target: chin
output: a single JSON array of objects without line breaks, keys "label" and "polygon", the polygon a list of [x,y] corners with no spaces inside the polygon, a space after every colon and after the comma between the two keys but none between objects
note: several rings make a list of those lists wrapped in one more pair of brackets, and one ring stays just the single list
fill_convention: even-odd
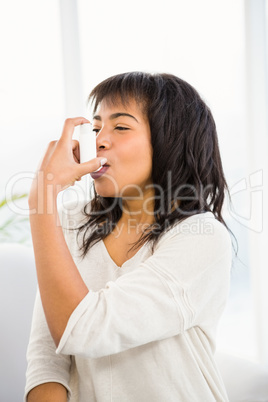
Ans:
[{"label": "chin", "polygon": [[94,185],[96,193],[100,196],[103,197],[108,197],[117,198],[118,196],[118,194],[116,193],[114,188],[111,188],[112,186],[100,184],[101,183],[96,183],[96,180],[94,184]]},{"label": "chin", "polygon": [[105,197],[118,197],[119,191],[120,193],[120,188],[116,180],[111,176],[107,174],[105,174],[100,177],[99,178],[94,180],[94,185],[96,193],[100,196]]}]

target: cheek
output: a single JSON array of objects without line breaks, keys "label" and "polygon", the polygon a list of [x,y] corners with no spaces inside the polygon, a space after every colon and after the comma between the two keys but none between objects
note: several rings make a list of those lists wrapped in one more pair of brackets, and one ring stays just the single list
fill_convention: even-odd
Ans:
[{"label": "cheek", "polygon": [[136,164],[136,169],[140,166],[151,165],[152,161],[152,148],[150,142],[146,141],[130,141],[132,142],[127,142],[121,146],[119,151],[117,157],[119,164]]},{"label": "cheek", "polygon": [[137,148],[136,152],[132,152],[127,159],[125,163],[120,164],[121,169],[117,173],[118,183],[120,183],[120,187],[127,184],[144,185],[145,182],[150,181],[152,173],[152,158],[150,150],[146,149],[148,150]]},{"label": "cheek", "polygon": [[140,166],[146,173],[151,173],[152,169],[152,159],[153,153],[151,145],[151,144],[146,143],[148,144],[145,144],[141,145],[137,151],[135,162],[136,162],[136,166]]}]

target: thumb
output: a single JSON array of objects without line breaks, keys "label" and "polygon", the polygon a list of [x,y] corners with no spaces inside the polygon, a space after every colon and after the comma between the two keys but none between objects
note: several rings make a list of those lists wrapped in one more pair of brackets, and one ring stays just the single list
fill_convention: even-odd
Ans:
[{"label": "thumb", "polygon": [[107,161],[107,158],[99,157],[98,157],[86,162],[79,164],[79,172],[80,176],[82,176],[86,174],[94,172],[104,165]]}]

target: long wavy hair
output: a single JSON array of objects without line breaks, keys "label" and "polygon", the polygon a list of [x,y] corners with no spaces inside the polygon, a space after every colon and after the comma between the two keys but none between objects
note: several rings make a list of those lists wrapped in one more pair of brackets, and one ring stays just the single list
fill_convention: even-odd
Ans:
[{"label": "long wavy hair", "polygon": [[[94,114],[102,101],[114,104],[121,102],[124,106],[134,99],[148,118],[151,132],[151,142],[153,150],[152,165],[152,180],[155,187],[154,214],[154,223],[145,230],[138,241],[134,243],[132,247],[136,248],[147,242],[151,242],[153,251],[156,243],[164,233],[177,223],[195,214],[211,211],[217,219],[227,227],[222,216],[222,208],[226,192],[229,193],[222,166],[215,123],[211,111],[195,89],[185,81],[171,74],[153,74],[141,72],[129,72],[111,77],[98,84],[89,95]],[[85,206],[84,211],[87,217],[87,222],[78,228],[79,233],[83,232],[83,239],[81,247],[82,255],[86,255],[90,247],[110,234],[115,227],[122,215],[122,200],[98,195],[94,189],[94,195],[92,200]]]}]

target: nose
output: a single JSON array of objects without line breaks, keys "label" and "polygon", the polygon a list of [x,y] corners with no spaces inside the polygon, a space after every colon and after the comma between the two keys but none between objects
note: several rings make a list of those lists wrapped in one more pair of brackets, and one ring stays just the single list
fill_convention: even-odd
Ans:
[{"label": "nose", "polygon": [[99,132],[96,138],[96,143],[97,151],[104,149],[110,149],[111,146],[111,142],[109,137],[107,131],[106,131],[102,128]]}]

